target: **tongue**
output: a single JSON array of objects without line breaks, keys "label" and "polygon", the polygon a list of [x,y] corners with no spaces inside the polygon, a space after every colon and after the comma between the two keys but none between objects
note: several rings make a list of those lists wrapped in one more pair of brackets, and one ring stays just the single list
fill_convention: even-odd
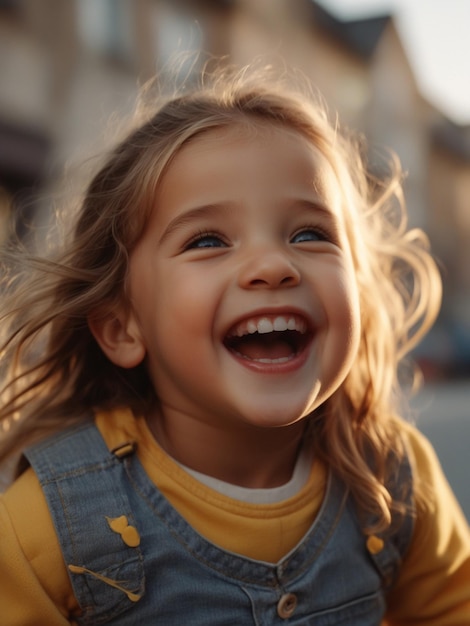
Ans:
[{"label": "tongue", "polygon": [[281,336],[276,333],[271,333],[264,335],[253,334],[239,339],[234,343],[234,349],[245,357],[254,360],[266,359],[273,360],[292,356],[294,352],[292,345]]}]

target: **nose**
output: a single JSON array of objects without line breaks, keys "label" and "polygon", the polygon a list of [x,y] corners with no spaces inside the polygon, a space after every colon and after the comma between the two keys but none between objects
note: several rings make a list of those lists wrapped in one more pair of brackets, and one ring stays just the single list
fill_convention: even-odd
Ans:
[{"label": "nose", "polygon": [[301,276],[299,271],[287,254],[279,250],[263,251],[260,250],[256,253],[247,258],[239,274],[239,285],[246,289],[266,288],[271,289],[275,289],[285,287],[292,287],[300,283]]}]

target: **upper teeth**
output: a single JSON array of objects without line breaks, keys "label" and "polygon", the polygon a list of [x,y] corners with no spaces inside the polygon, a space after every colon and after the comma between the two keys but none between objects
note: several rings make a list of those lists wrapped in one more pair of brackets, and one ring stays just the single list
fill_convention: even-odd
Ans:
[{"label": "upper teeth", "polygon": [[279,331],[294,330],[301,333],[306,333],[307,327],[305,320],[294,316],[287,317],[279,315],[275,317],[268,317],[264,316],[259,318],[253,318],[245,321],[236,326],[231,332],[231,334],[240,337],[249,334],[257,333],[262,334],[270,333],[274,331]]}]

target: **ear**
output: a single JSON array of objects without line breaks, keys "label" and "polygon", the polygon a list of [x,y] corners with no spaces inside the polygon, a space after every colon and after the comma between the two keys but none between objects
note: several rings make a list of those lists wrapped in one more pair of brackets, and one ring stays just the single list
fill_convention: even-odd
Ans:
[{"label": "ear", "polygon": [[92,334],[102,350],[112,363],[124,368],[131,368],[140,364],[146,356],[146,348],[141,336],[137,323],[132,314],[122,310],[119,311],[103,315],[96,314],[88,317],[88,324]]}]

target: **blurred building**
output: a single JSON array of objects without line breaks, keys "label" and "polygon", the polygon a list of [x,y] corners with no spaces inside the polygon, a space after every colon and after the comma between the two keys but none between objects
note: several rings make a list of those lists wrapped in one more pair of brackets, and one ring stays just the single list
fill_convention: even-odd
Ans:
[{"label": "blurred building", "polygon": [[[325,98],[332,112],[338,111],[342,121],[366,134],[373,147],[388,146],[397,152],[408,174],[405,186],[411,224],[425,227],[443,264],[446,299],[439,337],[430,340],[424,351],[429,358],[452,362],[457,344],[461,350],[461,366],[470,365],[470,129],[455,126],[421,96],[392,16],[387,14],[345,22],[312,0],[83,0],[0,0],[0,229],[4,223],[9,199],[14,198],[22,230],[26,231],[34,213],[37,221],[47,220],[50,207],[49,196],[53,194],[65,166],[70,168],[101,151],[110,116],[122,117],[132,110],[140,85],[157,72],[164,73],[176,51],[195,50],[226,56],[230,62],[243,65],[259,55],[281,67],[283,60],[302,71]],[[193,62],[181,63],[180,73],[187,78],[196,69]]]},{"label": "blurred building", "polygon": [[441,324],[436,329],[435,334],[436,338],[441,337],[440,344],[449,361],[449,368],[457,374],[470,374],[470,126],[459,126],[446,119],[438,119],[432,127],[426,186],[425,191],[428,199],[429,215],[429,229],[434,250],[443,263],[443,278],[444,294]]}]

